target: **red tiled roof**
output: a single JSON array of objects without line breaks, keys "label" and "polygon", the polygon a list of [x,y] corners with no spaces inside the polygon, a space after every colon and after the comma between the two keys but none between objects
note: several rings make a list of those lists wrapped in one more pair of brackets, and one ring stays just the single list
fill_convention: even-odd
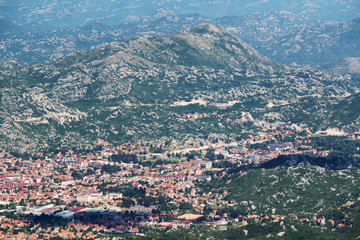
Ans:
[{"label": "red tiled roof", "polygon": [[70,209],[70,211],[77,211],[87,208],[85,207],[80,206]]}]

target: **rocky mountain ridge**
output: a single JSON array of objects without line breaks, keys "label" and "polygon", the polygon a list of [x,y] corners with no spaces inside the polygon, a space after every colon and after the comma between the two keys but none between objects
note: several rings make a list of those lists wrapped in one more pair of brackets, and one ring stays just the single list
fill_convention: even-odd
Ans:
[{"label": "rocky mountain ridge", "polygon": [[327,72],[334,76],[345,76],[348,78],[358,86],[360,85],[360,57],[352,57],[354,58],[348,57],[350,58],[346,58],[338,60],[334,62],[324,64],[320,67],[322,71]]},{"label": "rocky mountain ridge", "polygon": [[164,35],[170,36],[181,30],[188,31],[197,25],[204,23],[210,23],[221,27],[232,33],[252,46],[264,55],[283,64],[304,65],[317,65],[348,57],[358,57],[358,42],[359,24],[357,20],[342,22],[331,22],[323,23],[296,13],[284,11],[279,11],[213,18],[209,18],[199,14],[180,14],[164,9],[160,9],[148,16],[114,25],[109,25],[100,21],[90,22],[77,27],[48,30],[36,30],[36,27],[27,26],[27,27],[18,26],[4,19],[3,29],[9,29],[0,35],[0,43],[1,61],[13,60],[29,64],[49,62],[56,60],[70,52],[77,50],[88,50],[92,47],[102,44],[117,41],[122,41],[135,37],[148,37]]},{"label": "rocky mountain ridge", "polygon": [[186,0],[150,1],[139,0],[134,2],[129,0],[106,0],[99,2],[94,2],[86,0],[79,0],[75,5],[70,1],[45,0],[40,2],[30,2],[26,0],[17,0],[15,1],[4,1],[0,3],[0,15],[12,21],[22,25],[37,24],[46,28],[54,28],[71,27],[93,21],[100,21],[110,24],[118,24],[123,21],[139,18],[142,16],[147,15],[159,8],[164,8],[181,13],[196,12],[213,18],[227,15],[250,14],[255,12],[274,11],[284,10],[296,13],[319,20],[326,21],[340,21],[349,20],[359,15],[359,7],[357,1],[349,0],[330,0],[326,1],[314,0],[310,2],[306,0],[298,1],[292,0],[285,2],[281,0],[272,0],[264,1],[250,0],[245,2],[221,1],[212,1],[210,2],[197,0],[195,1]]},{"label": "rocky mountain ridge", "polygon": [[205,123],[184,126],[175,116],[177,112],[186,110],[180,102],[185,102],[189,110],[195,106],[192,101],[204,101],[212,111],[218,110],[217,104],[231,102],[238,103],[238,111],[251,102],[266,102],[309,96],[336,97],[351,95],[357,90],[351,83],[341,78],[334,78],[322,73],[289,68],[263,57],[255,50],[233,35],[213,25],[203,24],[187,32],[180,32],[170,37],[137,38],[119,43],[104,44],[87,52],[80,51],[71,53],[53,64],[22,67],[11,64],[1,70],[0,85],[2,128],[1,126],[2,146],[9,145],[9,141],[13,146],[44,147],[57,143],[65,146],[71,144],[83,145],[98,137],[109,138],[120,142],[126,139],[160,139],[177,140],[195,136],[204,137],[213,132],[225,134],[229,129]]}]

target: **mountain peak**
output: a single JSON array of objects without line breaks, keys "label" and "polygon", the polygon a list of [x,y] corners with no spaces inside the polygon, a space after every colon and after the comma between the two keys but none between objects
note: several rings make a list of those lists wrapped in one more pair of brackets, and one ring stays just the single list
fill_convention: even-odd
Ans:
[{"label": "mountain peak", "polygon": [[176,14],[172,11],[168,9],[164,8],[160,8],[158,9],[151,14],[150,17],[154,18],[155,19],[159,19],[164,17],[169,16],[175,15]]},{"label": "mountain peak", "polygon": [[217,33],[221,33],[225,32],[224,30],[214,25],[206,23],[204,23],[194,27],[191,31],[191,32],[201,34],[209,33],[212,34]]}]

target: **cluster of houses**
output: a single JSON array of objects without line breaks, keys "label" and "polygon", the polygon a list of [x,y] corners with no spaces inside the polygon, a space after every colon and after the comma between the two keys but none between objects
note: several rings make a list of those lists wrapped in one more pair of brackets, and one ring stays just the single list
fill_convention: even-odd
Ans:
[{"label": "cluster of houses", "polygon": [[[214,147],[212,150],[215,156],[224,156],[213,160],[205,158],[207,150],[202,150],[200,156],[190,160],[180,159],[155,165],[144,165],[137,163],[130,163],[112,162],[110,156],[117,153],[138,155],[151,154],[149,146],[143,146],[139,143],[135,144],[127,143],[120,146],[113,146],[107,142],[99,140],[94,147],[102,146],[96,151],[82,156],[71,151],[64,153],[38,155],[39,159],[25,159],[17,158],[6,152],[0,154],[0,206],[7,211],[30,213],[37,216],[44,214],[56,216],[71,220],[66,228],[51,230],[44,229],[39,225],[31,226],[34,233],[26,237],[30,239],[53,237],[74,238],[94,238],[99,231],[114,233],[139,233],[144,226],[152,226],[166,228],[188,227],[205,214],[204,210],[207,206],[218,208],[232,206],[230,202],[226,200],[227,193],[201,192],[196,186],[213,178],[218,178],[226,174],[225,169],[213,167],[221,161],[228,161],[238,166],[253,163],[261,163],[285,154],[314,154],[327,156],[331,151],[319,151],[311,146],[311,141],[306,139],[293,142],[266,144],[280,136],[282,138],[296,134],[293,130],[275,131],[262,133],[250,139],[242,141],[237,145],[222,147]],[[145,190],[145,196],[155,198],[163,197],[170,200],[175,207],[183,203],[192,205],[190,211],[198,214],[181,217],[186,211],[173,210],[166,212],[155,213],[151,211],[155,206],[147,209],[140,215],[124,216],[125,212],[131,209],[124,208],[122,204],[125,198],[121,192],[113,192],[105,190],[125,185]],[[280,217],[274,216],[244,216],[233,219],[226,216],[218,216],[215,212],[208,215],[212,226],[219,230],[225,230],[228,221],[244,224],[250,220],[259,221],[270,219],[275,222]],[[26,221],[14,222],[14,220],[3,217],[0,220],[3,229],[13,229],[17,225],[30,226]],[[98,223],[73,222],[81,216],[85,217],[92,213],[102,215]],[[334,226],[341,227],[333,221],[322,218],[295,219],[323,225],[329,223]],[[1,239],[11,238],[16,240],[15,233],[21,239],[18,231],[0,232]],[[118,171],[109,173],[101,170],[105,165],[116,166]],[[130,199],[136,206],[140,205],[141,199],[134,198]],[[266,148],[253,148],[252,144],[264,144]],[[104,192],[100,189],[103,184],[107,185]],[[358,136],[350,136],[355,140]],[[79,228],[83,231],[73,231]],[[80,172],[81,178],[77,176]]]}]

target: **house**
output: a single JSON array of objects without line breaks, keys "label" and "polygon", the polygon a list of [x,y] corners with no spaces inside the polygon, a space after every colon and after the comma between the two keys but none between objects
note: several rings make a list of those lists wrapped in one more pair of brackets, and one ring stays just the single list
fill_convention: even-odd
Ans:
[{"label": "house", "polygon": [[205,168],[206,170],[210,170],[212,167],[212,162],[210,161],[202,161],[201,164],[201,166]]},{"label": "house", "polygon": [[159,226],[164,228],[171,227],[175,227],[177,223],[175,222],[162,222],[158,224]]},{"label": "house", "polygon": [[289,143],[275,144],[270,144],[268,147],[270,151],[274,151],[281,152],[292,149],[294,147],[292,143],[290,141]]},{"label": "house", "polygon": [[227,227],[225,226],[220,226],[219,229],[221,231],[226,231],[227,229]]},{"label": "house", "polygon": [[197,175],[193,176],[195,180],[202,181],[210,181],[211,180],[211,176],[209,175]]},{"label": "house", "polygon": [[79,193],[76,198],[77,198],[77,201],[82,202],[100,202],[105,200],[109,200],[118,198],[122,198],[122,193],[109,193],[105,195],[102,194],[104,193],[98,192],[92,192],[90,193]]}]

